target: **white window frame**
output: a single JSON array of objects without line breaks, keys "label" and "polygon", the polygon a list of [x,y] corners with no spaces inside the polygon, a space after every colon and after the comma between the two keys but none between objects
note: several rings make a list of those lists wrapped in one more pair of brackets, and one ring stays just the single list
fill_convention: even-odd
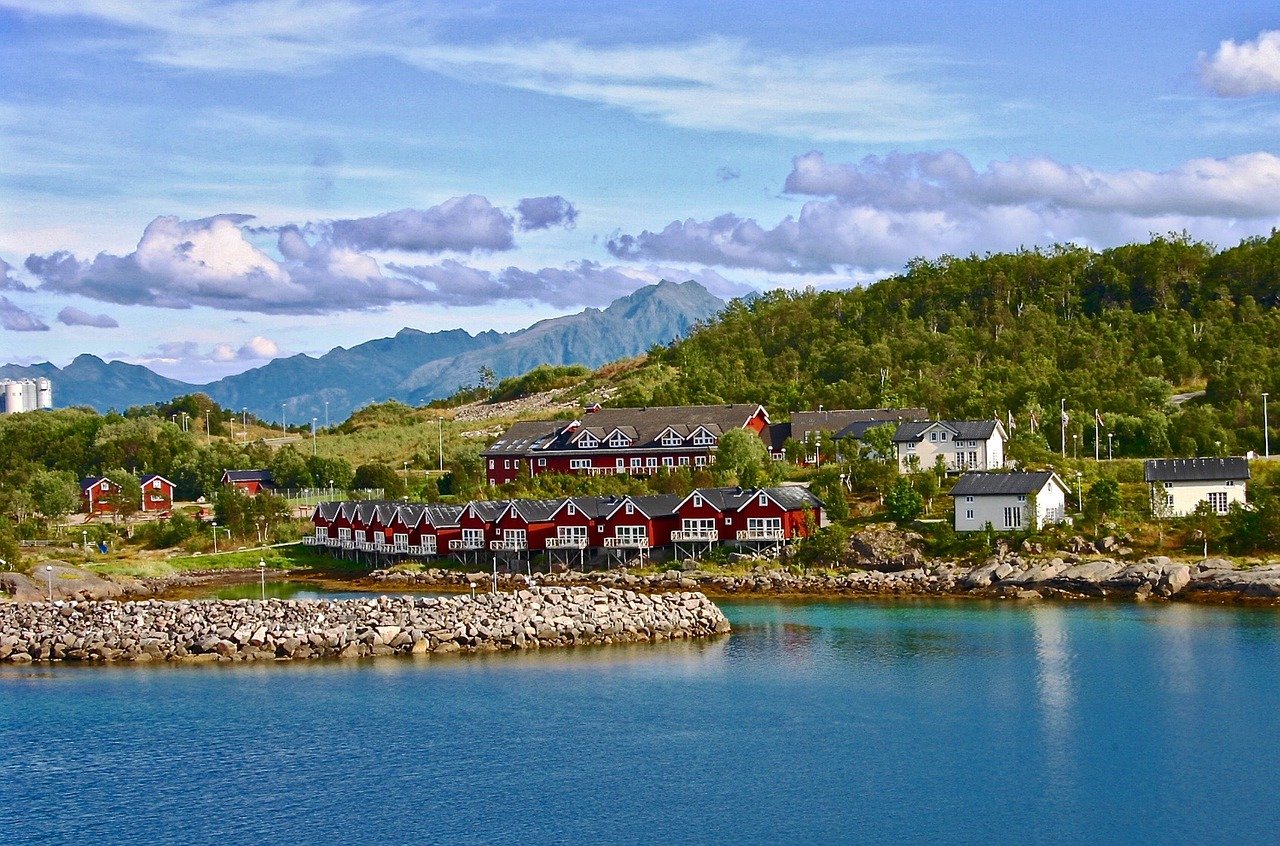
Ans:
[{"label": "white window frame", "polygon": [[508,548],[527,547],[527,529],[504,529],[503,534],[504,545]]},{"label": "white window frame", "polygon": [[690,461],[689,460],[689,456],[680,456],[678,462],[679,466],[689,466]]},{"label": "white window frame", "polygon": [[1207,496],[1210,507],[1218,514],[1223,514],[1227,513],[1229,505],[1228,500],[1228,494],[1224,491],[1210,491]]},{"label": "white window frame", "polygon": [[328,539],[328,531],[327,527],[316,527],[315,532],[315,537],[318,539]]},{"label": "white window frame", "polygon": [[341,540],[351,540],[352,534],[352,530],[349,528],[338,528],[338,538]]},{"label": "white window frame", "polygon": [[696,494],[693,496],[692,503],[693,507],[697,508],[701,508],[703,505],[703,499],[700,494]]},{"label": "white window frame", "polygon": [[695,532],[713,534],[715,533],[715,518],[682,518],[682,530],[686,532]]},{"label": "white window frame", "polygon": [[645,466],[648,468],[652,468],[656,469],[658,465],[658,458],[655,456],[650,456],[645,458]]},{"label": "white window frame", "polygon": [[695,457],[695,466],[700,467],[706,467],[706,457],[700,455]]},{"label": "white window frame", "polygon": [[768,495],[762,492],[758,495],[757,504],[760,506],[766,506],[769,504],[769,500]]},{"label": "white window frame", "polygon": [[477,528],[463,528],[461,531],[461,539],[464,547],[478,547],[483,545],[484,539],[484,530]]},{"label": "white window frame", "polygon": [[974,511],[971,509],[966,509],[966,519],[971,520],[974,518]]},{"label": "white window frame", "polygon": [[638,456],[633,456],[630,460],[630,467],[637,469],[642,467],[642,463],[643,459]]},{"label": "white window frame", "polygon": [[715,436],[704,428],[701,428],[694,433],[692,440],[693,446],[711,446],[716,444],[717,440]]},{"label": "white window frame", "polygon": [[1022,516],[1023,508],[1019,506],[1006,506],[1004,509],[1004,529],[1017,529],[1022,527]]},{"label": "white window frame", "polygon": [[588,530],[586,526],[559,526],[557,529],[557,536],[560,540],[567,541],[576,541],[583,542],[587,541]]},{"label": "white window frame", "polygon": [[538,461],[538,466],[543,467],[547,466],[546,465],[546,459],[544,458],[539,458]]},{"label": "white window frame", "polygon": [[628,502],[625,506],[625,514],[629,516],[635,514],[635,509],[632,503]]},{"label": "white window frame", "polygon": [[577,445],[579,448],[588,449],[596,448],[600,442],[590,433],[584,433],[580,438]]},{"label": "white window frame", "polygon": [[620,525],[615,528],[615,537],[621,540],[638,541],[643,541],[646,545],[648,542],[648,527],[644,525]]},{"label": "white window frame", "polygon": [[354,538],[356,542],[367,542],[367,534],[365,530],[356,530]]},{"label": "white window frame", "polygon": [[592,460],[589,458],[571,458],[569,462],[570,468],[572,470],[589,469],[592,465]]},{"label": "white window frame", "polygon": [[662,459],[662,463],[663,467],[669,468],[674,466],[675,462],[674,457],[670,456],[664,456]]},{"label": "white window frame", "polygon": [[624,448],[631,445],[631,439],[622,433],[614,433],[610,438],[607,445],[611,448]]},{"label": "white window frame", "polygon": [[685,439],[669,431],[664,434],[660,442],[662,446],[670,447],[674,447],[682,445]]},{"label": "white window frame", "polygon": [[409,537],[408,533],[393,533],[393,538],[392,538],[394,546],[399,547],[407,547],[409,544]]}]

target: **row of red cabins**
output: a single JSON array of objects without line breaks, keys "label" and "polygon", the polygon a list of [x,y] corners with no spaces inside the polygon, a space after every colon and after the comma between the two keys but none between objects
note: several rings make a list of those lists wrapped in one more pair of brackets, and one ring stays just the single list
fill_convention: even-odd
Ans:
[{"label": "row of red cabins", "polygon": [[806,536],[824,521],[823,503],[801,485],[757,489],[703,488],[686,495],[587,496],[552,500],[473,501],[464,506],[352,501],[321,503],[313,512],[314,535],[303,540],[307,544],[337,549],[410,556],[469,556],[482,551],[519,556],[603,550],[642,556],[664,547],[685,548],[730,542],[754,546],[775,545]]}]

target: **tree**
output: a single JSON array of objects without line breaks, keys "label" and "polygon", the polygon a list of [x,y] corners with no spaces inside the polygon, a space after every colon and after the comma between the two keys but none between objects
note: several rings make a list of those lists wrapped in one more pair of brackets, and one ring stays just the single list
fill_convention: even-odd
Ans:
[{"label": "tree", "polygon": [[912,487],[924,501],[928,509],[932,510],[933,499],[940,493],[940,484],[938,475],[932,470],[911,474]]},{"label": "tree", "polygon": [[897,523],[907,523],[917,518],[923,510],[923,503],[920,495],[906,477],[900,477],[895,483],[885,498],[885,507],[887,515]]},{"label": "tree", "polygon": [[886,424],[872,427],[865,431],[861,440],[865,450],[869,452],[871,457],[884,461],[893,460],[896,456],[896,451],[893,440],[893,436],[896,431],[896,424]]},{"label": "tree", "polygon": [[336,457],[312,456],[306,458],[306,464],[315,486],[328,488],[331,484],[337,490],[345,490],[350,488],[354,475],[351,465],[345,459]]},{"label": "tree", "polygon": [[1086,507],[1090,514],[1097,516],[1116,516],[1120,514],[1122,506],[1122,501],[1119,483],[1114,478],[1104,477],[1093,482],[1089,489]]},{"label": "tree", "polygon": [[388,465],[377,463],[366,463],[358,467],[355,472],[352,484],[353,489],[361,490],[368,489],[382,489],[384,498],[389,499],[398,499],[406,495],[406,491],[403,479],[397,471]]},{"label": "tree", "polygon": [[774,470],[768,451],[762,439],[754,432],[744,429],[735,429],[724,433],[720,438],[713,467],[715,474],[723,484],[739,484],[745,487],[755,487],[768,481],[770,475]]},{"label": "tree", "polygon": [[77,509],[79,505],[79,490],[75,477],[70,473],[63,471],[38,471],[31,476],[26,489],[35,507],[44,517],[56,522]]},{"label": "tree", "polygon": [[13,526],[8,517],[0,516],[0,558],[6,562],[5,567],[10,570],[17,569],[21,561],[21,549]]},{"label": "tree", "polygon": [[293,446],[283,446],[274,456],[269,469],[277,486],[284,489],[294,489],[311,487],[315,482],[312,472],[303,456]]},{"label": "tree", "polygon": [[816,473],[810,484],[810,491],[816,496],[823,501],[827,515],[833,520],[838,521],[847,519],[849,515],[849,510],[843,483],[839,469],[835,467],[824,467]]},{"label": "tree", "polygon": [[103,474],[118,486],[118,490],[110,497],[110,504],[114,515],[113,519],[122,519],[127,523],[140,510],[142,503],[142,494],[140,482],[136,476],[121,468],[115,468]]}]

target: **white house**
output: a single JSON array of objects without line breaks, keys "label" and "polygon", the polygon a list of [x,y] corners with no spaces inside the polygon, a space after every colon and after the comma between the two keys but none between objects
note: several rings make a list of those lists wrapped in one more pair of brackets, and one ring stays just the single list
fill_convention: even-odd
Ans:
[{"label": "white house", "polygon": [[948,472],[985,471],[1000,469],[1004,466],[1004,450],[1007,434],[1002,424],[994,419],[961,421],[946,420],[900,423],[894,435],[899,472],[911,472],[913,464],[920,469],[928,469],[934,466],[938,456],[942,457]]},{"label": "white house", "polygon": [[1248,461],[1243,457],[1155,459],[1145,461],[1145,479],[1150,486],[1153,513],[1160,517],[1176,517],[1190,515],[1201,502],[1207,502],[1217,514],[1226,514],[1232,503],[1244,504],[1246,497],[1246,484],[1250,476]]},{"label": "white house", "polygon": [[[954,527],[956,531],[980,531],[990,524],[995,531],[1030,531],[1037,527],[1066,521],[1066,499],[1068,490],[1064,482],[1052,471],[1028,472],[966,472],[953,487],[950,494],[954,502]],[[1035,519],[1033,524],[1028,507],[1034,501]]]}]

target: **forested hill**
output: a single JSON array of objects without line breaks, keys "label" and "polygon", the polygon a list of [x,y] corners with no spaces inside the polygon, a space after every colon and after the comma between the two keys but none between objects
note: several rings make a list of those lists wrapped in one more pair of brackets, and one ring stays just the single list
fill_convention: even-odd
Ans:
[{"label": "forested hill", "polygon": [[[1100,409],[1122,455],[1206,455],[1262,448],[1262,390],[1280,390],[1280,233],[1223,250],[1176,235],[1099,252],[1071,246],[1036,251],[912,262],[904,273],[863,288],[836,291],[772,292],[750,302],[734,302],[719,318],[650,358],[658,377],[638,381],[619,401],[643,404],[762,400],[775,414],[802,409],[911,405],[956,418],[1014,414],[1022,436],[1033,412],[1057,445],[1059,401],[1065,397],[1071,418],[1067,434],[1079,433],[1082,451],[1092,450],[1094,408]],[[1178,406],[1169,402],[1175,393],[1203,389],[1206,395]]]}]

